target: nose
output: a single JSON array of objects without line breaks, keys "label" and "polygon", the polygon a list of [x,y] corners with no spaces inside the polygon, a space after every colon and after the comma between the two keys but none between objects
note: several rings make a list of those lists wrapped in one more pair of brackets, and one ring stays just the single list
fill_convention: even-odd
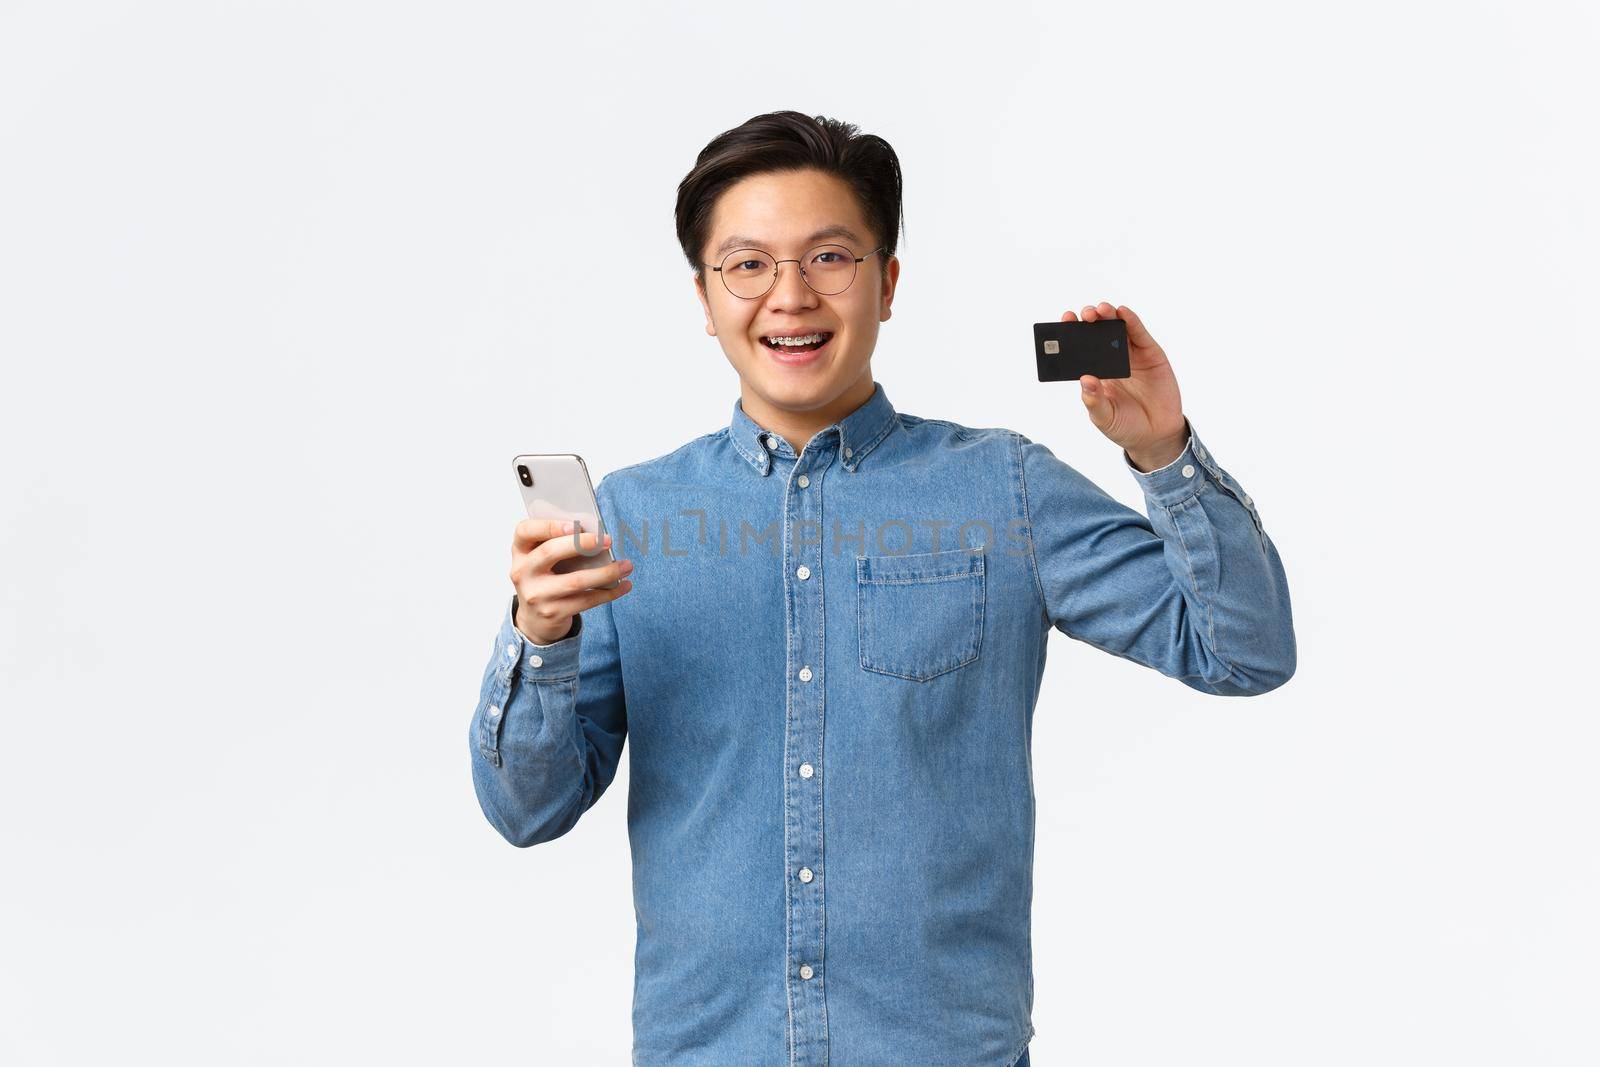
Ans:
[{"label": "nose", "polygon": [[806,284],[797,261],[786,260],[777,264],[778,276],[768,294],[769,307],[779,309],[816,307],[817,294]]}]

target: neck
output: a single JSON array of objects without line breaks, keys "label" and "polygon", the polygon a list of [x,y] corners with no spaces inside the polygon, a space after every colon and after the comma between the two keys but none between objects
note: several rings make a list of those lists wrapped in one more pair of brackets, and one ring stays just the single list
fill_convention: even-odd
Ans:
[{"label": "neck", "polygon": [[746,414],[755,421],[785,439],[797,455],[818,431],[841,420],[870,399],[876,389],[869,367],[848,390],[824,405],[813,409],[797,410],[775,406],[754,392],[746,381],[741,380],[741,404]]}]

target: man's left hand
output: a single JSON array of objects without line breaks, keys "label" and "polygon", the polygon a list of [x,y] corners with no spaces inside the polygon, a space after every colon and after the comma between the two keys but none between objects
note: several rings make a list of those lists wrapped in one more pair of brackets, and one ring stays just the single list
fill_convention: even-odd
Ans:
[{"label": "man's left hand", "polygon": [[[1126,322],[1131,377],[1126,379],[1103,379],[1087,374],[1080,378],[1081,396],[1093,424],[1107,437],[1126,451],[1129,460],[1142,471],[1149,471],[1165,465],[1181,454],[1188,440],[1188,423],[1182,411],[1179,389],[1166,354],[1131,308],[1102,302],[1082,308],[1082,321],[1089,322],[1116,317]],[[1078,316],[1069,310],[1062,315],[1062,321],[1078,321]]]}]

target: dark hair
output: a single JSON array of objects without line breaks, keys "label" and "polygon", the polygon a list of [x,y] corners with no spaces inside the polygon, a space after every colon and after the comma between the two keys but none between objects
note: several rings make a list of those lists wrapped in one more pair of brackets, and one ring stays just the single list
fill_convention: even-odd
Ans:
[{"label": "dark hair", "polygon": [[885,281],[889,257],[895,254],[899,234],[903,231],[902,179],[898,158],[889,143],[877,135],[860,133],[855,125],[822,116],[811,117],[790,109],[758,115],[718,135],[700,151],[694,167],[678,186],[675,216],[678,242],[703,286],[706,270],[701,259],[709,234],[713,210],[719,195],[745,177],[759,173],[816,169],[844,180],[856,195],[866,220],[885,249],[877,258]]}]

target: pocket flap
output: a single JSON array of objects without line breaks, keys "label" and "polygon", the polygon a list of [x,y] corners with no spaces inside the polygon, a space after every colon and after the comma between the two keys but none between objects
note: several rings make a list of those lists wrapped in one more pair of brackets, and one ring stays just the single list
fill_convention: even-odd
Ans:
[{"label": "pocket flap", "polygon": [[984,573],[986,557],[982,546],[934,552],[897,555],[861,556],[856,557],[859,583],[880,583],[910,581],[925,581]]}]

